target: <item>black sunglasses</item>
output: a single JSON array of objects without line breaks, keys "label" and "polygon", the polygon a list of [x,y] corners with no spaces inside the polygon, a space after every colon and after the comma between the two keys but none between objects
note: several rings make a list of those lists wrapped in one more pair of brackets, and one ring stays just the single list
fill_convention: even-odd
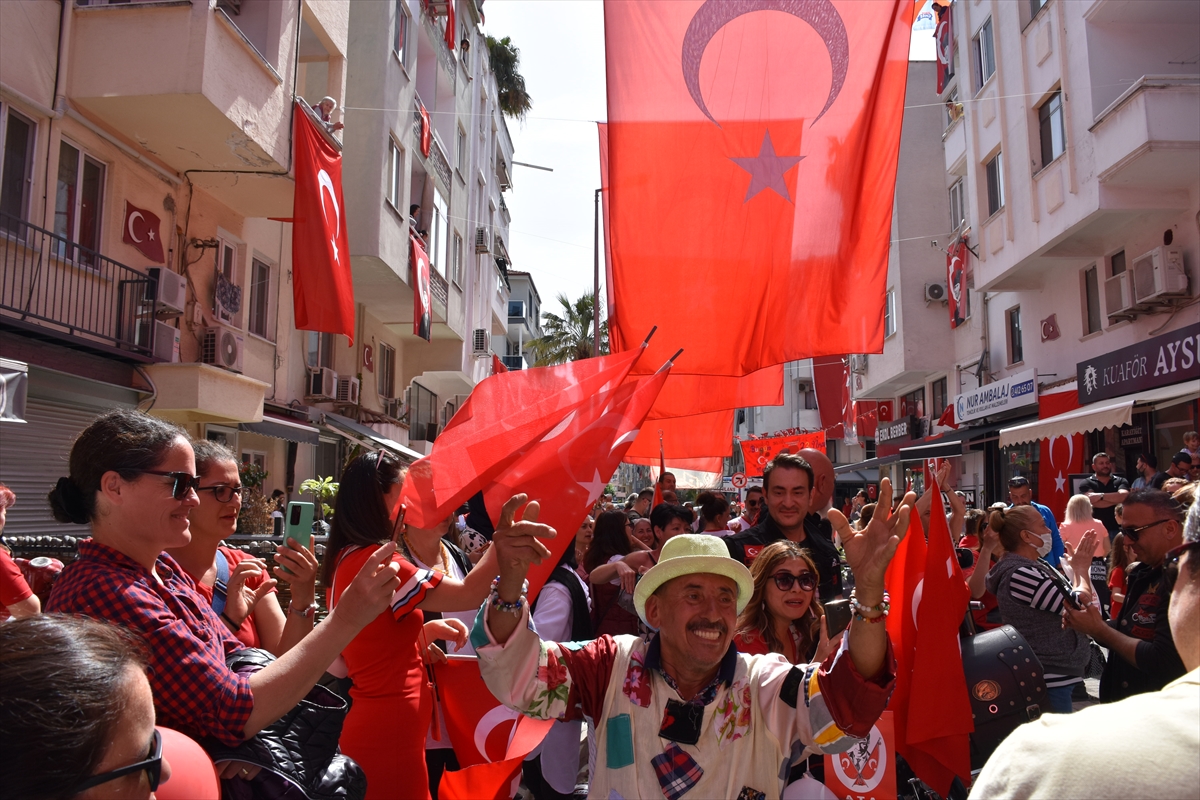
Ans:
[{"label": "black sunglasses", "polygon": [[91,788],[143,770],[147,773],[150,791],[157,791],[160,782],[163,751],[163,744],[160,731],[155,728],[151,742],[149,758],[134,764],[94,776],[84,781],[75,788],[75,794],[81,793]]},{"label": "black sunglasses", "polygon": [[1120,533],[1124,534],[1127,539],[1132,542],[1138,542],[1143,531],[1160,524],[1173,521],[1169,519],[1163,519],[1144,525],[1135,527],[1125,526],[1121,526],[1117,529]]},{"label": "black sunglasses", "polygon": [[141,473],[171,478],[173,482],[172,495],[175,499],[181,501],[187,499],[189,489],[199,491],[200,477],[184,472],[171,472],[151,470],[136,470]]},{"label": "black sunglasses", "polygon": [[[1172,591],[1178,578],[1182,556],[1186,553],[1192,553],[1191,560],[1200,559],[1200,542],[1188,542],[1171,549],[1165,556],[1163,576],[1163,585],[1168,596]],[[1197,568],[1193,563],[1193,574]]]},{"label": "black sunglasses", "polygon": [[196,492],[212,492],[216,501],[223,504],[231,502],[235,493],[240,493],[243,487],[222,484],[206,487],[197,487]]},{"label": "black sunglasses", "polygon": [[804,572],[798,575],[782,571],[774,574],[771,577],[778,589],[783,592],[790,591],[794,585],[798,583],[800,588],[805,591],[812,591],[816,589],[818,585],[818,580],[815,574],[809,571]]}]

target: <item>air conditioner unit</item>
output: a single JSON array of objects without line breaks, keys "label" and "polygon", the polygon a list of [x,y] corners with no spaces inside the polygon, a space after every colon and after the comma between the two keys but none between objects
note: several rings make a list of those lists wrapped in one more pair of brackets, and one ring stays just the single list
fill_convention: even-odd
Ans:
[{"label": "air conditioner unit", "polygon": [[487,329],[479,328],[473,330],[472,349],[473,356],[484,356],[488,355],[490,351],[489,342],[489,332]]},{"label": "air conditioner unit", "polygon": [[859,374],[865,374],[867,371],[867,355],[853,354],[850,357],[850,362],[849,366],[852,373]]},{"label": "air conditioner unit", "polygon": [[1131,271],[1133,275],[1134,300],[1139,304],[1153,302],[1160,298],[1187,293],[1188,281],[1183,263],[1182,252],[1179,248],[1158,247],[1134,260]]},{"label": "air conditioner unit", "polygon": [[218,325],[204,329],[201,348],[201,359],[203,363],[214,365],[230,371],[241,373],[243,360],[244,338],[227,327]]},{"label": "air conditioner unit", "polygon": [[1107,315],[1111,317],[1129,313],[1135,304],[1131,284],[1131,274],[1128,270],[1105,279],[1105,298]]},{"label": "air conditioner unit", "polygon": [[358,378],[346,377],[339,377],[337,381],[336,400],[339,402],[348,403],[356,405],[360,403],[360,381]]},{"label": "air conditioner unit", "polygon": [[174,363],[180,361],[180,351],[181,331],[168,323],[155,320],[153,324],[154,328],[153,351],[155,359],[164,362]]},{"label": "air conditioner unit", "polygon": [[490,253],[491,247],[490,238],[488,228],[484,226],[477,227],[475,241],[475,250],[476,254],[486,254]]},{"label": "air conditioner unit", "polygon": [[925,298],[927,302],[947,302],[947,287],[945,283],[941,282],[925,283]]},{"label": "air conditioner unit", "polygon": [[336,399],[338,390],[338,375],[334,370],[325,367],[317,368],[309,367],[307,373],[306,398],[321,401],[331,401]]},{"label": "air conditioner unit", "polygon": [[157,316],[164,317],[178,316],[185,311],[187,282],[184,276],[162,267],[151,267],[147,271],[151,279],[146,295],[146,300],[155,299],[157,303]]}]

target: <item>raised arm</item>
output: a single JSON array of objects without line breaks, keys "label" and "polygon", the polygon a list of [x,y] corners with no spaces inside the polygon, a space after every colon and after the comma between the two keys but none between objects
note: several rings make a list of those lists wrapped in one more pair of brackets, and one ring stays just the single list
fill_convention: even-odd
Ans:
[{"label": "raised arm", "polygon": [[[497,593],[498,599],[503,605],[516,606],[516,611],[489,610],[488,623],[491,634],[498,645],[506,642],[522,617],[521,606],[528,604],[524,601],[523,586],[530,566],[541,562],[552,554],[538,538],[553,538],[557,535],[553,528],[536,522],[541,509],[537,501],[527,503],[527,495],[521,494],[509,499],[503,507],[493,540],[499,574]],[[523,505],[524,509],[521,520],[515,517]]]}]

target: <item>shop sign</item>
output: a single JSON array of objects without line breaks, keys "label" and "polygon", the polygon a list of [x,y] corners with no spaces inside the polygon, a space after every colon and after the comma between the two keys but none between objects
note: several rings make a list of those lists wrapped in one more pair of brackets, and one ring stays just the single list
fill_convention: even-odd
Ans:
[{"label": "shop sign", "polygon": [[1140,448],[1144,446],[1145,440],[1145,433],[1142,425],[1130,425],[1119,428],[1119,440],[1121,448]]},{"label": "shop sign", "polygon": [[914,416],[909,416],[886,425],[881,422],[877,428],[875,438],[877,444],[886,443],[901,440],[908,440],[919,438],[921,427],[919,419]]},{"label": "shop sign", "polygon": [[1158,336],[1076,364],[1079,401],[1082,405],[1146,390],[1200,379],[1200,322],[1176,331]]},{"label": "shop sign", "polygon": [[956,424],[997,414],[1037,403],[1038,396],[1037,375],[1036,369],[1031,369],[956,396],[954,403],[954,415]]}]

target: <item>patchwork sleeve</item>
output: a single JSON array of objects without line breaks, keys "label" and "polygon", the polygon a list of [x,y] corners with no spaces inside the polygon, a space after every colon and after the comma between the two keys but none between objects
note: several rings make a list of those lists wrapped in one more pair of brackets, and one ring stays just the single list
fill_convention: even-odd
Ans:
[{"label": "patchwork sleeve", "polygon": [[497,643],[491,634],[488,624],[489,606],[485,605],[478,613],[470,640],[475,647],[483,679],[494,696],[508,707],[536,719],[578,720],[586,715],[596,719],[602,707],[604,694],[616,656],[616,646],[611,637],[606,636],[585,644],[577,643],[563,644],[541,641],[525,607],[517,628],[504,644]]},{"label": "patchwork sleeve", "polygon": [[767,726],[786,749],[797,742],[825,753],[838,753],[848,749],[859,739],[866,737],[886,707],[895,683],[896,663],[889,638],[884,667],[878,676],[869,680],[862,677],[855,668],[848,649],[849,633],[840,648],[823,663],[793,666],[780,656],[764,656],[760,662],[759,705]]}]

